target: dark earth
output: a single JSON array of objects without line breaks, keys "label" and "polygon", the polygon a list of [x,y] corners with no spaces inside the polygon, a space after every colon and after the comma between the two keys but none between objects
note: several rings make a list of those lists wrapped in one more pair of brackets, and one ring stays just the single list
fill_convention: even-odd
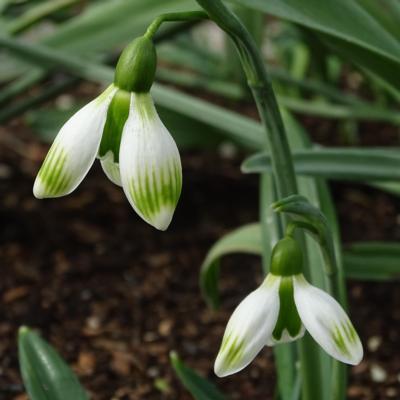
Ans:
[{"label": "dark earth", "polygon": [[[248,368],[232,377],[218,379],[213,375],[212,367],[229,314],[241,299],[259,283],[262,277],[259,258],[251,256],[229,256],[223,262],[221,285],[222,307],[217,311],[210,310],[201,297],[198,284],[199,269],[208,249],[220,237],[239,225],[258,220],[257,178],[241,175],[239,168],[241,157],[225,158],[217,151],[192,151],[183,153],[184,188],[172,225],[167,232],[158,232],[135,215],[120,189],[108,181],[97,163],[75,193],[61,199],[37,200],[32,195],[33,180],[48,148],[35,137],[23,123],[17,120],[0,129],[0,263],[3,272],[0,283],[0,400],[26,400],[18,368],[16,338],[18,327],[24,324],[36,329],[70,362],[94,400],[163,399],[187,400],[191,398],[174,374],[169,362],[169,351],[176,350],[185,363],[213,381],[232,399],[273,399],[276,379],[271,348],[266,348]],[[348,286],[352,319],[363,341],[366,353],[362,364],[351,369],[348,399],[400,399],[400,291],[397,283],[350,282]],[[341,224],[344,243],[361,240],[400,240],[399,201],[387,194],[359,185],[335,183],[332,188]],[[385,145],[393,141],[393,130],[387,127],[366,125],[363,140],[366,145]],[[336,126],[311,119],[303,121],[322,143]]]}]

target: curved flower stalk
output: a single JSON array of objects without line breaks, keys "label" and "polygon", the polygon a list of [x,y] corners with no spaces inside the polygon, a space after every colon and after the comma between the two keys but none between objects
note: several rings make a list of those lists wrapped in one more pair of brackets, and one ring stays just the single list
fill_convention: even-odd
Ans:
[{"label": "curved flower stalk", "polygon": [[293,341],[303,336],[306,329],[317,343],[330,355],[341,362],[353,365],[359,364],[363,356],[363,348],[357,333],[346,313],[335,299],[326,293],[307,282],[302,272],[302,255],[299,245],[292,237],[284,237],[274,248],[271,261],[271,271],[260,287],[248,295],[238,306],[233,313],[228,323],[214,367],[216,375],[223,377],[242,370],[251,362],[264,346]]},{"label": "curved flower stalk", "polygon": [[182,184],[182,172],[179,152],[172,137],[159,118],[149,91],[154,80],[156,65],[156,55],[153,43],[148,37],[142,36],[128,45],[121,55],[116,68],[114,83],[97,98],[81,109],[64,124],[52,145],[34,183],[33,192],[36,198],[60,197],[68,194],[75,190],[84,178],[97,157],[100,161],[106,176],[115,184],[121,186],[134,210],[147,222],[158,229],[165,230],[169,225],[180,196]]}]

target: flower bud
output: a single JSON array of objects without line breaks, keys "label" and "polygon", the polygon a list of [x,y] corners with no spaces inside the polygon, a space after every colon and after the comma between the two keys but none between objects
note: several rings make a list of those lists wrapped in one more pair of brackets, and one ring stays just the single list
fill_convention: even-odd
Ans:
[{"label": "flower bud", "polygon": [[124,49],[118,61],[115,73],[114,82],[117,87],[128,92],[144,93],[148,93],[154,81],[157,62],[157,57],[155,47],[151,39],[147,38],[145,35],[136,39]]}]

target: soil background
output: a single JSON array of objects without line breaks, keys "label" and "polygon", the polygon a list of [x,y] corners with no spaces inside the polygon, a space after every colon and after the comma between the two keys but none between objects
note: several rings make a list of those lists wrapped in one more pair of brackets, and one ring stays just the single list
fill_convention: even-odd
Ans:
[{"label": "soil background", "polygon": [[[168,399],[185,400],[191,398],[176,378],[169,363],[169,352],[175,349],[186,364],[212,380],[232,399],[272,400],[276,379],[271,348],[266,348],[247,369],[231,377],[219,380],[213,375],[212,367],[227,320],[239,301],[262,280],[260,261],[257,257],[239,255],[225,258],[222,264],[221,292],[223,303],[219,311],[209,310],[200,295],[198,283],[199,269],[208,249],[221,236],[242,224],[256,221],[258,213],[257,177],[240,175],[239,167],[242,155],[226,158],[217,151],[186,151],[182,156],[184,176],[183,193],[172,224],[167,232],[159,232],[146,224],[132,210],[120,189],[107,180],[97,163],[74,194],[59,199],[37,200],[32,195],[33,180],[49,147],[35,137],[24,124],[17,120],[0,129],[0,264],[3,272],[0,281],[0,400],[26,400],[18,368],[16,336],[19,325],[27,325],[38,330],[71,364],[94,400]],[[366,353],[363,362],[350,370],[348,399],[400,399],[400,292],[398,283],[351,282],[348,286],[352,319],[363,341]],[[336,183],[331,186],[337,207],[344,243],[362,240],[400,240],[399,201],[394,197],[361,185]],[[363,145],[391,145],[393,131],[389,127],[368,125],[364,126]],[[330,142],[335,125],[311,119],[304,121],[318,142]]]}]

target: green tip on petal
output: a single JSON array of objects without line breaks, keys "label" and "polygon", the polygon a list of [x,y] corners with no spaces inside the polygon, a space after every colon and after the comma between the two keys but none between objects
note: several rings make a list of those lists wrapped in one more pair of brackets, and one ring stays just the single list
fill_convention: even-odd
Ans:
[{"label": "green tip on petal", "polygon": [[69,186],[71,181],[71,177],[66,168],[67,154],[62,147],[55,143],[54,143],[46,157],[46,158],[39,172],[34,184],[33,191],[34,196],[39,199],[51,197],[59,197],[67,194]]},{"label": "green tip on petal", "polygon": [[156,228],[160,230],[166,230],[172,220],[173,214],[180,197],[182,185],[181,170],[180,164],[170,164],[159,170],[154,169],[147,171],[143,171],[141,175],[138,179],[131,179],[129,190],[130,196],[134,202],[134,207],[139,214],[149,223]]}]

